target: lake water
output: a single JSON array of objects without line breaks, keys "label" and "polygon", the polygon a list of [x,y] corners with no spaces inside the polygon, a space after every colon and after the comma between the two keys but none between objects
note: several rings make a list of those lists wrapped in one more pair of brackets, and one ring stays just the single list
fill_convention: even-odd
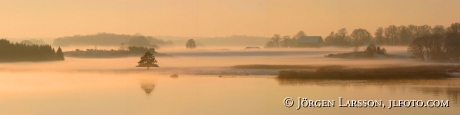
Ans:
[{"label": "lake water", "polygon": [[[298,60],[306,56],[283,56],[265,58],[257,56],[248,57],[235,56],[231,58],[225,57],[158,57],[160,68],[153,68],[149,70],[134,67],[139,58],[89,59],[68,58],[62,62],[38,62],[4,63],[0,64],[0,115],[150,115],[154,114],[161,115],[229,115],[248,114],[275,115],[284,114],[288,115],[323,114],[374,114],[378,115],[399,114],[409,114],[426,115],[433,114],[456,115],[460,114],[460,79],[430,80],[399,80],[365,81],[360,80],[348,81],[324,80],[308,80],[276,79],[276,70],[233,69],[228,67],[235,64],[260,64],[264,63],[275,64],[298,64],[319,63],[320,57],[312,57],[305,61],[292,61],[294,58]],[[338,101],[339,96],[346,100],[380,100],[389,107],[389,100],[449,100],[450,107],[431,108],[427,107],[395,107],[390,109],[381,107],[369,108],[345,107],[326,107],[318,108],[310,107],[297,109],[297,97],[307,98],[311,100],[333,100]],[[289,108],[284,105],[283,100],[287,97],[292,97],[295,102],[293,107]],[[324,61],[337,63],[345,60],[329,59]],[[173,74],[178,74],[179,77],[169,77]],[[287,61],[274,61],[283,58]]]}]

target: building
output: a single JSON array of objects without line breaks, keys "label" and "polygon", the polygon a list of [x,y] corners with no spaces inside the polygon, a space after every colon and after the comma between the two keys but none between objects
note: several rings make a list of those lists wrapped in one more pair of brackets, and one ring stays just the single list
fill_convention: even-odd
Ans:
[{"label": "building", "polygon": [[304,36],[300,38],[299,41],[299,46],[302,47],[320,47],[322,46],[324,42],[321,36]]}]

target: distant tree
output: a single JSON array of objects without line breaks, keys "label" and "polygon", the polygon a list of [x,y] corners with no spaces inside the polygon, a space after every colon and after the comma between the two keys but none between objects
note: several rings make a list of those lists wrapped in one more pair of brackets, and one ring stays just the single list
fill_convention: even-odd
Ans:
[{"label": "distant tree", "polygon": [[292,42],[290,36],[284,36],[282,41],[281,42],[281,47],[284,48],[292,47]]},{"label": "distant tree", "polygon": [[328,45],[334,45],[335,39],[335,35],[334,37],[335,33],[332,31],[325,39],[325,44]]},{"label": "distant tree", "polygon": [[267,41],[264,47],[265,48],[273,48],[274,46],[273,42],[271,41]]},{"label": "distant tree", "polygon": [[156,52],[155,48],[140,47],[132,46],[130,47],[128,47],[128,51],[134,53],[143,53],[149,51],[152,53],[156,53]]},{"label": "distant tree", "polygon": [[377,48],[375,44],[372,43],[368,45],[365,52],[370,56],[374,56],[374,53],[377,53]]},{"label": "distant tree", "polygon": [[331,45],[346,46],[350,45],[351,40],[352,42],[350,35],[349,37],[346,29],[347,28],[343,28],[339,30],[338,31],[337,33],[331,32],[329,36],[326,37],[325,42],[326,45]]},{"label": "distant tree", "polygon": [[35,44],[17,43],[13,43],[5,39],[0,39],[0,62],[5,62],[26,61],[50,61],[57,60],[55,56],[55,53],[53,49],[50,45],[46,45],[42,44],[41,45]]},{"label": "distant tree", "polygon": [[281,38],[279,34],[275,34],[271,39],[273,43],[274,47],[273,45],[274,48],[279,48],[280,46],[280,44]]},{"label": "distant tree", "polygon": [[267,48],[283,48],[298,47],[298,41],[301,37],[306,36],[304,32],[303,31],[299,31],[294,37],[287,36],[281,37],[281,35],[277,34],[274,35],[270,40],[271,41],[267,41],[264,47]]},{"label": "distant tree", "polygon": [[119,49],[117,50],[121,51],[125,51],[125,48],[124,43],[121,43]]},{"label": "distant tree", "polygon": [[412,40],[413,33],[405,26],[403,25],[398,27],[399,33],[399,41],[398,39],[396,45],[406,45],[410,44],[410,43],[413,39]]},{"label": "distant tree", "polygon": [[147,51],[144,55],[145,56],[142,56],[140,61],[138,62],[138,66],[135,67],[147,67],[147,71],[149,68],[150,67],[160,67],[156,64],[157,62],[155,58],[152,53],[149,52],[151,51]]},{"label": "distant tree", "polygon": [[372,38],[372,35],[365,29],[361,29],[361,28],[359,29],[355,29],[350,36],[353,38],[353,45],[361,45],[366,42],[371,42]]},{"label": "distant tree", "polygon": [[[104,33],[97,33],[99,34],[83,35],[78,35],[62,37],[54,39],[53,44],[53,45],[58,46],[67,46],[72,45],[77,46],[81,45],[85,46],[89,45],[108,46],[117,46],[121,44],[119,43],[125,43],[125,45],[130,46],[138,46],[153,47],[158,48],[158,46],[167,45],[173,45],[172,41],[167,41],[149,36],[142,36],[141,34],[131,35],[122,34]],[[39,42],[42,40],[35,42],[32,38],[31,42],[35,44],[45,43],[43,42]]]},{"label": "distant tree", "polygon": [[294,34],[293,39],[299,39],[304,36],[307,36],[304,31],[300,31],[295,35]]},{"label": "distant tree", "polygon": [[24,40],[20,42],[22,43],[20,44],[32,45],[33,43],[29,40]]},{"label": "distant tree", "polygon": [[424,45],[426,44],[426,40],[422,37],[418,37],[420,38],[417,38],[413,41],[412,42],[409,46],[408,49],[408,53],[410,53],[411,54],[413,58],[423,60],[425,60],[425,56],[426,54]]},{"label": "distant tree", "polygon": [[335,41],[336,39],[335,44],[338,45],[345,46],[349,45],[350,37],[349,38],[348,33],[346,28],[343,28],[339,30],[338,31],[335,36]]},{"label": "distant tree", "polygon": [[37,44],[42,45],[46,44],[43,40],[39,39],[30,39],[29,41],[33,42],[31,43],[33,44]]},{"label": "distant tree", "polygon": [[380,54],[387,54],[387,52],[385,48],[381,48],[381,50]]},{"label": "distant tree", "polygon": [[186,44],[186,48],[191,49],[195,49],[196,48],[196,44],[194,40],[193,39],[189,39]]},{"label": "distant tree", "polygon": [[61,48],[59,47],[56,53],[56,60],[65,60],[64,55]]},{"label": "distant tree", "polygon": [[379,54],[386,54],[386,49],[384,48],[380,48],[380,46],[377,46],[376,53]]},{"label": "distant tree", "polygon": [[385,32],[384,34],[386,39],[385,40],[388,46],[389,45],[397,45],[397,42],[399,38],[399,32],[398,27],[394,25],[391,25],[385,28]]},{"label": "distant tree", "polygon": [[435,34],[444,34],[445,30],[445,27],[442,25],[436,25],[436,26],[432,28],[432,33]]},{"label": "distant tree", "polygon": [[372,43],[370,44],[369,44],[364,52],[368,54],[368,56],[373,57],[375,53],[376,54],[380,54],[384,55],[386,54],[386,50],[385,48],[381,48],[381,47],[376,45]]},{"label": "distant tree", "polygon": [[450,58],[448,59],[453,60],[457,61],[460,60],[460,27],[460,23],[452,23],[451,26],[446,29],[445,36],[444,48],[446,55]]},{"label": "distant tree", "polygon": [[291,45],[289,46],[294,47],[298,47],[299,45],[299,39],[305,36],[307,36],[304,31],[299,31],[298,33],[291,38]]},{"label": "distant tree", "polygon": [[416,34],[418,37],[412,41],[408,48],[408,52],[411,54],[413,58],[424,60],[433,61],[456,61],[460,60],[460,23],[453,23],[450,27],[444,28],[444,26],[437,25],[433,29],[429,26],[425,25],[417,27]]},{"label": "distant tree", "polygon": [[379,44],[385,44],[384,41],[384,31],[382,27],[379,27],[374,34],[375,36],[375,41]]},{"label": "distant tree", "polygon": [[380,47],[381,46],[377,46],[376,52],[380,54],[382,51]]},{"label": "distant tree", "polygon": [[139,46],[150,47],[151,45],[149,40],[145,38],[147,37],[140,35],[136,35],[130,38],[128,43],[129,43],[130,46]]},{"label": "distant tree", "polygon": [[443,38],[441,34],[432,34],[428,35],[425,35],[421,37],[416,38],[413,42],[409,45],[408,52],[412,54],[413,57],[418,59],[425,60],[443,60],[444,53],[442,49]]},{"label": "distant tree", "polygon": [[417,32],[416,33],[417,37],[419,37],[432,34],[432,30],[431,32],[432,28],[428,25],[422,25],[417,27]]}]

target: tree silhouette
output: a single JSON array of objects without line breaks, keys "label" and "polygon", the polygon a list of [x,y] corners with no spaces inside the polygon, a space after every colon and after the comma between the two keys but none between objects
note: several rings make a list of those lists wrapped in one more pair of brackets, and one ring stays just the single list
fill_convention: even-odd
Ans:
[{"label": "tree silhouette", "polygon": [[366,42],[370,42],[372,41],[372,37],[371,33],[370,33],[365,29],[361,29],[361,28],[359,29],[355,29],[350,36],[352,37],[352,44],[358,46],[362,45]]},{"label": "tree silhouette", "polygon": [[196,44],[194,40],[193,39],[189,39],[186,44],[186,48],[191,49],[192,49],[196,48]]},{"label": "tree silhouette", "polygon": [[[53,44],[55,46],[70,46],[68,45],[83,46],[92,45],[92,46],[96,45],[101,46],[117,46],[121,44],[119,43],[125,43],[125,45],[134,46],[142,46],[159,48],[159,46],[164,45],[173,45],[172,41],[167,41],[150,36],[144,36],[139,34],[133,35],[120,34],[106,33],[99,33],[97,34],[83,35],[79,35],[62,37],[54,39]],[[30,42],[34,43],[34,40]]]},{"label": "tree silhouette", "polygon": [[149,68],[150,67],[160,67],[156,64],[154,64],[158,62],[156,60],[152,53],[149,52],[151,51],[147,51],[144,55],[145,56],[142,56],[140,61],[138,62],[138,66],[135,67],[147,67],[147,71]]},{"label": "tree silhouette", "polygon": [[61,48],[59,47],[56,53],[56,60],[65,60],[64,55]]},{"label": "tree silhouette", "polygon": [[45,61],[64,60],[63,55],[61,50],[59,55],[63,58],[58,59],[56,56],[56,53],[54,49],[51,45],[41,44],[42,45],[34,44],[30,44],[30,40],[28,43],[27,41],[22,43],[13,43],[8,40],[4,39],[0,39],[0,62],[7,62],[28,61]]}]

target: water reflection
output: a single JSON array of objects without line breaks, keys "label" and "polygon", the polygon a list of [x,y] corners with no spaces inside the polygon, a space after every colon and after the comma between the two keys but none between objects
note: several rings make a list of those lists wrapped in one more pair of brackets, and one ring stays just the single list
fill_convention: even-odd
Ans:
[{"label": "water reflection", "polygon": [[356,86],[367,85],[380,86],[401,85],[413,85],[434,86],[447,86],[460,87],[460,79],[434,79],[406,80],[403,79],[399,80],[396,79],[392,80],[327,80],[307,79],[281,79],[277,79],[279,85],[309,85],[330,86]]},{"label": "water reflection", "polygon": [[142,90],[143,89],[146,94],[146,95],[150,95],[153,90],[154,90],[155,86],[156,85],[152,82],[142,82],[141,85]]},{"label": "water reflection", "polygon": [[387,88],[393,90],[401,90],[401,91],[413,94],[413,93],[425,95],[439,96],[446,97],[450,100],[453,105],[460,105],[460,79],[436,79],[414,80],[326,80],[292,79],[277,79],[279,85],[286,86],[332,86],[345,87],[349,86],[366,87],[382,87]]},{"label": "water reflection", "polygon": [[412,89],[421,92],[425,94],[443,95],[449,96],[447,97],[455,104],[460,104],[460,87],[417,87]]}]

